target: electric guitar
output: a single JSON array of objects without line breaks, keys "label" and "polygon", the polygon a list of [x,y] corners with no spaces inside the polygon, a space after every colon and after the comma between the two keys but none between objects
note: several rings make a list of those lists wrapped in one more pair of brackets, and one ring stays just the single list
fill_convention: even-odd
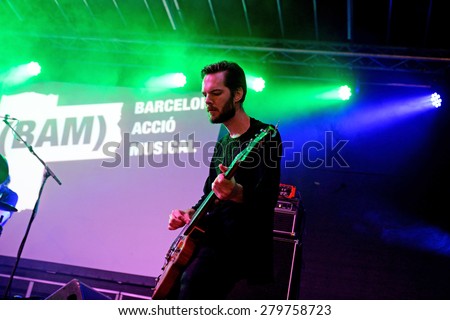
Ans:
[{"label": "electric guitar", "polygon": [[[179,278],[192,257],[197,241],[205,231],[198,224],[218,197],[211,191],[202,202],[193,215],[190,222],[184,226],[180,233],[170,247],[165,257],[165,261],[162,269],[162,273],[156,278],[156,285],[152,294],[152,300],[159,300],[167,298],[171,290]],[[262,129],[234,159],[225,174],[225,178],[230,179],[232,178],[242,162],[246,159],[253,149],[257,149],[260,145],[265,137],[270,133],[274,136],[277,128],[269,125],[266,129]]]}]

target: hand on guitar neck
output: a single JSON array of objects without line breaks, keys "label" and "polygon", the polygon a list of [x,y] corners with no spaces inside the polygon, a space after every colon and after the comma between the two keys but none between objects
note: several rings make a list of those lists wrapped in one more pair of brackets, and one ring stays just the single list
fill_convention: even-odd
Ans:
[{"label": "hand on guitar neck", "polygon": [[237,202],[243,202],[243,187],[235,181],[234,176],[230,179],[225,176],[229,168],[220,163],[219,167],[222,173],[218,175],[212,184],[212,190],[215,194],[218,199],[223,200],[227,200]]},{"label": "hand on guitar neck", "polygon": [[[222,172],[214,181],[212,184],[212,190],[218,199],[223,200],[228,200],[238,202],[243,202],[243,187],[235,181],[234,177],[231,177],[231,179],[226,179],[226,173],[229,168],[221,164],[220,163],[219,167]],[[184,211],[177,209],[173,210],[169,216],[168,230],[175,230],[182,227],[187,224],[189,224],[192,217],[195,211],[192,208]]]}]

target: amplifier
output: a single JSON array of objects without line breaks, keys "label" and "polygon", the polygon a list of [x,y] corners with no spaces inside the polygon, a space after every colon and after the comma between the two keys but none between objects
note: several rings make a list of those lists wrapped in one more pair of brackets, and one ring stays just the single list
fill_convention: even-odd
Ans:
[{"label": "amplifier", "polygon": [[296,213],[298,208],[298,200],[287,201],[279,200],[278,199],[275,209],[277,211],[291,213]]},{"label": "amplifier", "polygon": [[282,235],[291,237],[295,237],[297,232],[298,219],[300,204],[299,199],[295,198],[290,201],[285,201],[279,200],[275,208],[274,219],[274,234]]}]

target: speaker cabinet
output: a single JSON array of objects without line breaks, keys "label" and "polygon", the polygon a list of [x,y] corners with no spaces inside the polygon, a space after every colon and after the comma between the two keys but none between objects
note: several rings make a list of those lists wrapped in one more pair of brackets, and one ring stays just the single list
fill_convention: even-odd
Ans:
[{"label": "speaker cabinet", "polygon": [[46,298],[45,300],[111,300],[111,298],[97,291],[76,279],[73,279],[64,286]]},{"label": "speaker cabinet", "polygon": [[247,284],[245,280],[238,283],[228,297],[228,299],[237,300],[285,300],[298,299],[298,293],[300,285],[300,259],[301,245],[298,239],[275,237],[274,238],[274,281],[266,285],[253,285]]},{"label": "speaker cabinet", "polygon": [[304,209],[302,203],[299,198],[293,198],[295,199],[278,200],[277,204],[274,211],[274,231],[275,236],[286,237],[298,237],[300,234],[301,224],[304,214]]},{"label": "speaker cabinet", "polygon": [[275,209],[274,218],[274,233],[279,235],[280,237],[287,236],[294,237],[296,234],[297,217],[297,213],[295,212],[287,212],[276,210]]}]

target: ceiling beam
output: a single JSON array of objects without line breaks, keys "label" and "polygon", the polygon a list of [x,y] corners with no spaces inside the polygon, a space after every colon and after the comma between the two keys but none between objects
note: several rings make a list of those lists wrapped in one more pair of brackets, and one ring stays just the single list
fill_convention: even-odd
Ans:
[{"label": "ceiling beam", "polygon": [[169,8],[166,0],[161,0],[165,9],[166,12],[171,25],[173,30],[177,30],[177,28],[175,24],[175,22],[171,13],[170,8]]},{"label": "ceiling beam", "polygon": [[125,27],[127,24],[127,22],[118,4],[116,0],[112,0],[115,8],[121,20]]},{"label": "ceiling beam", "polygon": [[276,39],[253,39],[249,40],[237,39],[225,39],[218,37],[188,39],[184,41],[156,40],[149,38],[144,40],[112,38],[68,36],[48,34],[34,34],[28,33],[14,33],[14,37],[30,38],[30,40],[49,41],[49,47],[62,52],[78,51],[103,53],[107,55],[113,53],[117,54],[142,56],[143,60],[149,56],[154,56],[162,52],[172,51],[175,56],[179,52],[185,52],[179,48],[193,48],[198,56],[217,56],[219,53],[245,60],[261,63],[288,66],[299,66],[336,69],[385,71],[424,74],[442,74],[450,71],[450,50],[422,50],[407,48],[365,46],[343,43],[301,42]]},{"label": "ceiling beam", "polygon": [[208,0],[208,3],[211,14],[217,34],[220,34],[220,30],[217,19],[214,8],[212,2],[212,0]]},{"label": "ceiling beam", "polygon": [[277,8],[278,16],[280,27],[280,32],[283,39],[285,37],[284,24],[282,11],[281,4],[281,0],[276,0],[277,2]]},{"label": "ceiling beam", "polygon": [[252,35],[252,31],[250,22],[247,7],[246,2],[245,0],[241,0],[242,2],[242,6],[245,19],[249,36],[251,36]]},{"label": "ceiling beam", "polygon": [[148,3],[148,0],[143,0],[147,11],[153,24],[153,27],[157,30],[158,30],[158,26],[156,22],[155,18],[151,9]]}]

